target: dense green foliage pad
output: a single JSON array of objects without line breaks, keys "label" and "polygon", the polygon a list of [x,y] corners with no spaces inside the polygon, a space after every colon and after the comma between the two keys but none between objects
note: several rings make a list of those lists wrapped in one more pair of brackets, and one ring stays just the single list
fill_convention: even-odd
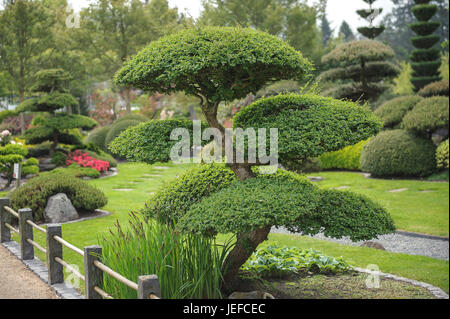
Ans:
[{"label": "dense green foliage pad", "polygon": [[183,91],[189,95],[198,95],[199,89],[197,83],[203,84],[199,91],[212,103],[223,101],[231,101],[245,97],[250,92],[256,93],[268,80],[300,79],[311,71],[312,66],[300,53],[283,41],[274,36],[248,28],[207,27],[188,29],[153,42],[128,62],[117,74],[115,78],[116,83],[123,85],[130,85],[151,92],[160,92],[169,93]]},{"label": "dense green foliage pad", "polygon": [[346,170],[361,170],[360,161],[361,155],[363,148],[368,142],[370,140],[364,140],[354,145],[348,146],[340,150],[323,154],[319,157],[320,161],[320,167],[325,170],[343,169]]},{"label": "dense green foliage pad", "polygon": [[[234,119],[234,128],[266,128],[268,133],[270,128],[278,128],[278,145],[279,161],[283,161],[316,157],[324,153],[338,150],[349,145],[353,145],[374,135],[380,130],[381,124],[369,109],[352,102],[311,95],[286,94],[268,98],[257,101],[237,114]],[[270,145],[268,136],[266,145]]]},{"label": "dense green foliage pad", "polygon": [[443,81],[434,82],[427,85],[421,89],[418,93],[419,95],[424,97],[441,96],[449,96],[449,80],[441,80]]},{"label": "dense green foliage pad", "polygon": [[412,95],[408,96],[398,97],[388,101],[383,104],[375,110],[374,114],[378,117],[383,121],[384,128],[396,128],[402,121],[404,116],[418,104],[423,99],[419,96]]},{"label": "dense green foliage pad", "polygon": [[449,141],[447,138],[447,140],[441,143],[438,147],[436,151],[437,168],[441,169],[449,169]]},{"label": "dense green foliage pad", "polygon": [[436,169],[435,151],[436,149],[432,142],[426,139],[416,137],[403,130],[392,130],[383,132],[371,139],[369,143],[365,146],[361,156],[361,167],[363,171],[370,173],[375,177],[423,177],[431,175]]}]

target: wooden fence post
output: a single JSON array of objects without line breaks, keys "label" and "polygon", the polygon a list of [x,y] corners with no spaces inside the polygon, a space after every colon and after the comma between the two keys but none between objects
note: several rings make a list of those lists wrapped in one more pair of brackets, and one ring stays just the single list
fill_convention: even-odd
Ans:
[{"label": "wooden fence post", "polygon": [[21,255],[21,260],[30,260],[34,259],[34,246],[26,240],[29,239],[33,240],[33,230],[32,226],[27,223],[27,220],[33,220],[32,214],[32,210],[28,208],[18,209],[19,219],[20,245]]},{"label": "wooden fence post", "polygon": [[0,243],[8,242],[11,241],[11,236],[10,229],[5,226],[5,222],[11,224],[11,216],[4,208],[4,206],[10,206],[10,202],[9,198],[0,198]]},{"label": "wooden fence post", "polygon": [[151,294],[155,295],[159,298],[161,298],[161,293],[159,281],[157,276],[155,275],[149,275],[147,276],[139,276],[138,279],[138,299],[149,299]]},{"label": "wooden fence post", "polygon": [[47,260],[48,272],[49,284],[51,285],[64,282],[64,277],[63,266],[54,260],[56,257],[63,258],[62,253],[62,245],[53,238],[55,235],[61,237],[62,237],[62,232],[60,224],[48,224],[47,227]]},{"label": "wooden fence post", "polygon": [[102,247],[97,245],[93,246],[89,246],[84,248],[84,261],[85,283],[85,299],[104,299],[101,295],[96,292],[94,288],[97,287],[103,290],[103,271],[98,268],[94,265],[94,261],[101,261]]}]

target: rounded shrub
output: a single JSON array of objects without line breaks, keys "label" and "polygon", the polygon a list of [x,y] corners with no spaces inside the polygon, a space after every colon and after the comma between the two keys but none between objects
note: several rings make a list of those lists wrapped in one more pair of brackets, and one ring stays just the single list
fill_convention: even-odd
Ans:
[{"label": "rounded shrub", "polygon": [[71,174],[63,172],[48,173],[44,173],[30,180],[26,183],[12,192],[10,198],[12,207],[17,210],[26,207],[32,209],[35,221],[44,221],[44,211],[49,198],[59,193],[65,193],[71,201],[73,205],[77,210],[90,211],[103,207],[107,204],[107,198],[103,192],[84,181],[77,178]]},{"label": "rounded shrub", "polygon": [[88,135],[85,141],[85,145],[86,144],[92,143],[96,145],[101,149],[106,151],[107,150],[105,142],[107,136],[110,129],[110,126],[104,126],[106,127],[101,127],[94,130]]},{"label": "rounded shrub", "polygon": [[361,169],[366,172],[370,173],[375,177],[422,177],[431,175],[436,170],[435,153],[436,148],[432,142],[426,139],[418,138],[403,130],[392,130],[382,132],[378,135],[370,140],[368,144],[364,147],[361,157]]},{"label": "rounded shrub", "polygon": [[398,126],[402,121],[407,112],[411,110],[423,99],[419,96],[411,95],[412,96],[407,96],[395,98],[386,102],[379,107],[375,110],[374,114],[381,119],[384,125],[384,128],[394,128]]},{"label": "rounded shrub", "polygon": [[65,166],[67,161],[67,155],[63,153],[58,151],[53,154],[51,158],[51,163],[56,165],[59,166]]},{"label": "rounded shrub", "polygon": [[449,167],[449,141],[447,138],[447,140],[441,143],[438,147],[436,151],[436,155],[437,167],[440,169],[448,169]]},{"label": "rounded shrub", "polygon": [[135,126],[141,123],[141,121],[135,120],[123,120],[125,121],[120,121],[111,125],[111,126],[105,139],[105,146],[108,147],[108,145],[124,131],[131,127]]},{"label": "rounded shrub", "polygon": [[179,218],[185,214],[193,204],[198,202],[203,198],[231,184],[236,178],[233,172],[228,168],[222,165],[212,164],[206,164],[193,167],[171,182],[154,195],[146,204],[144,214],[149,217],[153,217],[161,222],[166,223],[177,222]]},{"label": "rounded shrub", "polygon": [[425,135],[427,136],[440,128],[448,127],[449,123],[449,99],[446,97],[430,97],[432,98],[427,98],[420,102],[409,112],[405,116],[401,124],[402,128],[420,135]]},{"label": "rounded shrub", "polygon": [[419,95],[424,97],[441,96],[449,96],[449,80],[441,80],[443,81],[434,82],[427,85],[421,89],[418,93]]}]

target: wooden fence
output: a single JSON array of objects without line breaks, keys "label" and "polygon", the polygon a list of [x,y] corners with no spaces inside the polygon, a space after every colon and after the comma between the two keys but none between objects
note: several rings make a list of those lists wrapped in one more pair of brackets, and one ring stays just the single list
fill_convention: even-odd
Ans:
[{"label": "wooden fence", "polygon": [[[103,276],[108,275],[138,292],[138,299],[160,299],[161,294],[159,281],[157,275],[140,276],[137,283],[126,278],[113,270],[101,262],[102,251],[102,247],[98,246],[90,246],[86,247],[82,250],[68,242],[62,238],[61,224],[48,224],[46,228],[41,227],[34,223],[31,209],[28,208],[20,209],[16,213],[10,206],[10,202],[9,198],[0,198],[0,243],[11,242],[11,232],[17,233],[20,237],[20,251],[22,260],[29,260],[34,259],[34,248],[46,254],[48,273],[48,283],[52,285],[64,282],[64,267],[85,282],[85,299],[112,299],[114,298],[103,290]],[[71,250],[84,258],[84,275],[79,272],[73,267],[63,260],[63,246]],[[33,234],[33,228],[45,234],[46,234],[46,247],[44,248],[34,241]],[[12,216],[18,219],[19,230],[12,226]]]}]

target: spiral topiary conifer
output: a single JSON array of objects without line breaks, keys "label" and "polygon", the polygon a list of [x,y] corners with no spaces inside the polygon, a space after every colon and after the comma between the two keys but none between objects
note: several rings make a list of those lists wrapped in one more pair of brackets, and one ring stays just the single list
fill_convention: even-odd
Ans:
[{"label": "spiral topiary conifer", "polygon": [[369,9],[365,9],[357,10],[357,14],[362,18],[369,22],[369,27],[361,27],[357,29],[359,33],[368,38],[372,40],[379,36],[385,29],[385,25],[375,26],[373,24],[374,20],[380,15],[383,9],[381,8],[373,8],[372,5],[377,0],[362,0],[369,4]]},{"label": "spiral topiary conifer", "polygon": [[36,96],[26,100],[18,106],[17,112],[36,112],[41,114],[33,119],[33,126],[25,132],[24,137],[27,144],[38,144],[47,141],[52,141],[50,152],[52,156],[57,148],[58,143],[73,144],[77,145],[81,143],[80,137],[72,130],[80,128],[85,129],[92,129],[98,122],[85,116],[69,114],[62,109],[66,108],[69,109],[78,105],[77,100],[67,92],[66,87],[69,76],[63,69],[46,69],[38,72],[35,77],[36,82],[32,89]]},{"label": "spiral topiary conifer", "polygon": [[411,24],[410,25],[411,30],[416,33],[417,36],[411,38],[411,42],[416,49],[412,51],[411,57],[413,73],[411,81],[416,91],[418,91],[430,83],[442,80],[439,73],[439,69],[441,64],[440,50],[434,46],[439,42],[440,38],[439,35],[433,34],[438,28],[442,24],[438,21],[429,21],[436,13],[438,9],[436,5],[430,4],[430,0],[415,0],[416,5],[412,7],[412,12],[418,21]]}]

